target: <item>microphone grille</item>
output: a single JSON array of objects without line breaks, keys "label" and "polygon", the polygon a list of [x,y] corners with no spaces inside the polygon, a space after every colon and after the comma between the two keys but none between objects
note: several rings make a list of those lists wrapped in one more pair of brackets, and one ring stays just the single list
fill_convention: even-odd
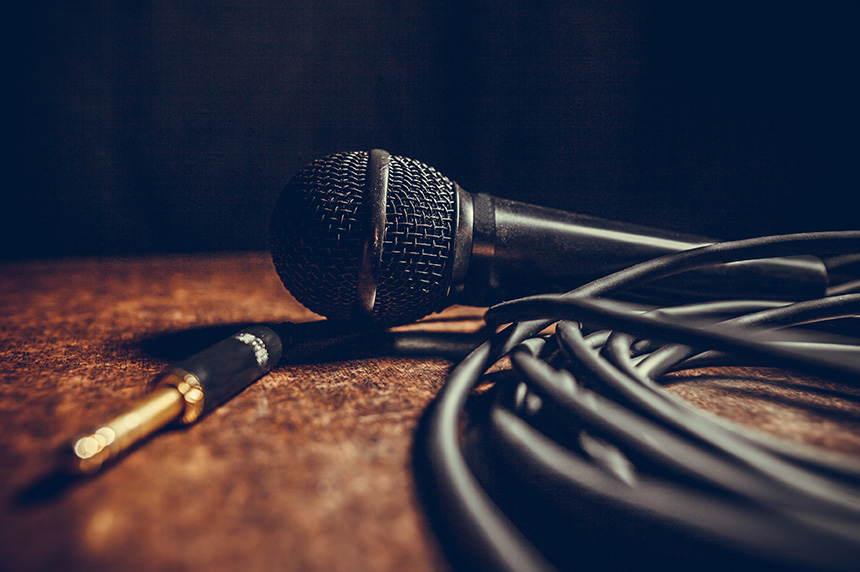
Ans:
[{"label": "microphone grille", "polygon": [[[355,304],[362,242],[367,233],[369,205],[363,200],[369,153],[360,151],[334,154],[314,161],[304,168],[287,184],[274,209],[270,234],[273,262],[281,280],[294,297],[308,308],[331,319],[357,318]],[[442,308],[449,285],[455,215],[455,194],[453,182],[425,164],[408,158],[390,156],[386,222],[373,320],[380,325],[394,325],[413,321]]]}]

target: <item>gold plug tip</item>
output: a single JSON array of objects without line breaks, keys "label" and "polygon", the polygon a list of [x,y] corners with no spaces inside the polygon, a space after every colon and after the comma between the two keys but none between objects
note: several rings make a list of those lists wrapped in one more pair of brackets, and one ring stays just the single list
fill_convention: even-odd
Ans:
[{"label": "gold plug tip", "polygon": [[111,456],[111,450],[109,446],[114,442],[116,435],[110,426],[98,428],[93,434],[82,436],[73,442],[71,448],[70,464],[69,468],[76,474],[91,474],[97,472],[101,467]]},{"label": "gold plug tip", "polygon": [[96,473],[108,462],[116,459],[139,442],[183,415],[186,409],[186,400],[181,391],[172,386],[167,385],[159,387],[125,413],[100,426],[91,432],[77,438],[65,449],[63,463],[67,472],[77,475],[90,475]]}]

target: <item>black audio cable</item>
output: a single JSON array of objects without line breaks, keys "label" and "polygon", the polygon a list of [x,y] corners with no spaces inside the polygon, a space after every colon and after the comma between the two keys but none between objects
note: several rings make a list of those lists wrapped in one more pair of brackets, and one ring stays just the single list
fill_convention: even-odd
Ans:
[{"label": "black audio cable", "polygon": [[[785,367],[855,385],[860,377],[860,231],[799,234],[699,246],[711,240],[606,221],[467,192],[425,164],[378,150],[336,154],[313,162],[289,182],[274,210],[271,233],[274,267],[296,300],[330,319],[310,324],[254,325],[170,368],[133,409],[73,441],[64,461],[73,474],[94,474],[163,426],[193,422],[279,364],[340,354],[450,355],[481,343],[456,366],[422,421],[416,443],[415,462],[419,490],[455,565],[481,570],[622,569],[660,567],[678,570],[743,568],[855,570],[860,567],[860,464],[857,460],[780,444],[707,416],[660,387],[663,373],[705,365],[735,364]],[[566,294],[530,296],[498,304],[486,312],[487,342],[414,332],[384,332],[385,327],[407,323],[454,303],[483,306],[500,300],[594,280]],[[513,367],[487,371],[506,356]],[[555,323],[554,334],[540,333]]]},{"label": "black audio cable", "polygon": [[[787,367],[856,385],[860,377],[859,294],[838,286],[840,294],[801,302],[754,300],[702,302],[657,308],[610,299],[608,295],[701,266],[763,257],[811,254],[826,256],[860,251],[860,232],[837,232],[780,236],[717,244],[658,258],[602,278],[566,294],[535,296],[498,304],[484,316],[490,327],[508,325],[458,364],[426,416],[419,437],[416,465],[428,510],[446,524],[439,527],[456,563],[470,569],[516,570],[669,568],[681,570],[755,566],[759,569],[856,570],[860,559],[860,461],[783,444],[737,428],[701,412],[660,387],[659,377],[668,371],[704,365],[766,365]],[[488,368],[508,355],[513,368],[486,375]],[[551,323],[557,324],[552,335],[539,335]],[[476,388],[490,381],[491,389],[476,394]]]}]

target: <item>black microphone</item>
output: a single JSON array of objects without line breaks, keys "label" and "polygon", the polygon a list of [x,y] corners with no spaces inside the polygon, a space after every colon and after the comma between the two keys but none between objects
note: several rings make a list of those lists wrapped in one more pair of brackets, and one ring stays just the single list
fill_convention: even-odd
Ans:
[{"label": "black microphone", "polygon": [[[271,251],[275,267],[287,289],[306,307],[331,319],[369,320],[380,326],[408,323],[454,303],[481,306],[524,295],[565,291],[631,265],[663,255],[715,242],[711,239],[628,224],[467,192],[435,169],[415,160],[375,150],[339,153],[315,160],[300,171],[286,186],[276,204],[271,221]],[[678,300],[750,297],[777,299],[806,299],[825,295],[828,277],[823,263],[815,257],[794,257],[733,263],[701,269],[684,275],[684,280],[653,284],[648,296]]]}]

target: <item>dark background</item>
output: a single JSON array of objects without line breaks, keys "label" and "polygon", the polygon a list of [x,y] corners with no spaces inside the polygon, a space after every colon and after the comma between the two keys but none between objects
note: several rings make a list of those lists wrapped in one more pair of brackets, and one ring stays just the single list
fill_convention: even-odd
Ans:
[{"label": "dark background", "polygon": [[155,2],[32,2],[7,14],[10,31],[7,122],[8,174],[1,257],[13,258],[120,253],[265,249],[269,210],[289,176],[312,158],[335,151],[377,147],[425,161],[469,189],[615,219],[726,238],[785,232],[858,227],[857,37],[852,11],[774,2],[572,2],[463,0],[287,2],[188,2],[159,0]]}]

